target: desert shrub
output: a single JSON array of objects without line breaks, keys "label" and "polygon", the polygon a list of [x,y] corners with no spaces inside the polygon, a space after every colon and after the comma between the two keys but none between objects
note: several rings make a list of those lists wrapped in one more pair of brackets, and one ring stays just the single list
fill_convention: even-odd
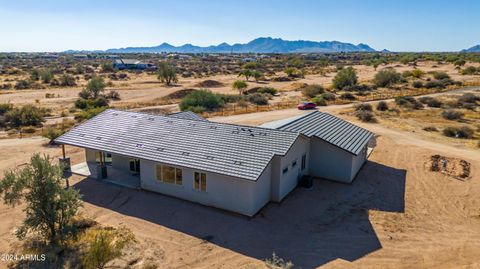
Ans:
[{"label": "desert shrub", "polygon": [[424,87],[429,89],[433,88],[437,88],[441,89],[445,88],[444,82],[443,84],[441,81],[437,80],[431,80],[433,81],[429,81],[425,83]]},{"label": "desert shrub", "polygon": [[105,62],[101,64],[101,71],[104,73],[111,72],[115,72],[115,70],[112,63],[110,62]]},{"label": "desert shrub", "polygon": [[327,106],[327,104],[324,98],[320,96],[318,96],[313,98],[312,97],[311,102],[312,102],[319,106]]},{"label": "desert shrub", "polygon": [[202,107],[209,111],[213,110],[220,107],[224,107],[224,102],[220,96],[208,90],[203,89],[196,91],[190,93],[182,99],[179,105],[182,111],[189,110],[193,107]]},{"label": "desert shrub", "polygon": [[175,67],[165,62],[160,62],[158,65],[157,77],[161,82],[166,84],[167,85],[172,85],[170,84],[175,83],[178,81],[177,74]]},{"label": "desert shrub", "polygon": [[272,95],[272,96],[277,94],[278,92],[278,90],[274,88],[270,87],[262,87],[257,90],[257,93],[266,93]]},{"label": "desert shrub", "polygon": [[413,82],[412,85],[414,88],[422,88],[424,86],[422,81],[417,80]]},{"label": "desert shrub", "polygon": [[432,74],[435,79],[437,80],[450,79],[450,77],[447,73],[443,72],[433,72]]},{"label": "desert shrub", "polygon": [[365,103],[358,103],[360,104],[355,104],[354,108],[356,112],[357,111],[371,111],[369,112],[373,111],[372,106],[371,104]]},{"label": "desert shrub", "polygon": [[428,126],[423,128],[424,131],[433,132],[438,132],[438,129],[436,127],[432,126]]},{"label": "desert shrub", "polygon": [[131,231],[125,228],[118,229],[101,229],[90,232],[93,234],[85,236],[92,238],[89,241],[88,246],[82,261],[84,268],[88,269],[105,268],[108,262],[121,256],[124,248],[128,243],[135,241],[135,237]]},{"label": "desert shrub", "polygon": [[277,256],[274,251],[273,255],[272,253],[272,258],[269,258],[265,260],[265,266],[270,269],[292,269],[294,268],[294,264],[290,261],[287,262],[283,259]]},{"label": "desert shrub", "polygon": [[479,69],[478,69],[473,66],[470,66],[466,68],[461,71],[461,74],[464,75],[475,75],[478,71],[479,73]]},{"label": "desert shrub", "polygon": [[49,127],[44,128],[42,134],[42,136],[49,139],[49,144],[53,144],[54,139],[55,139],[65,133],[65,130],[64,130],[60,128],[56,128],[51,126],[47,126]]},{"label": "desert shrub", "polygon": [[101,96],[98,97],[94,99],[77,99],[75,102],[75,107],[81,109],[86,109],[102,107],[107,107],[109,103],[109,102],[105,97]]},{"label": "desert shrub", "polygon": [[358,80],[355,69],[352,67],[349,67],[342,69],[337,73],[332,82],[333,82],[333,87],[341,90],[345,88],[345,87],[352,86],[356,85]]},{"label": "desert shrub", "polygon": [[348,93],[342,93],[340,96],[341,99],[348,100],[355,100],[356,98],[352,93],[346,92]]},{"label": "desert shrub", "polygon": [[59,78],[59,85],[62,86],[74,86],[76,85],[76,81],[74,77],[72,75],[64,74]]},{"label": "desert shrub", "polygon": [[115,91],[116,90],[113,90],[109,91],[106,95],[105,93],[105,97],[106,99],[117,100],[121,100],[121,98],[119,92]]},{"label": "desert shrub", "polygon": [[359,95],[363,94],[361,93],[366,93],[368,91],[372,91],[373,89],[369,86],[365,84],[359,84],[361,85],[356,85],[344,87],[343,89],[344,91],[348,91],[352,92],[354,91],[358,92]]},{"label": "desert shrub", "polygon": [[381,111],[385,111],[389,109],[387,102],[383,101],[381,101],[377,104],[376,109],[376,110]]},{"label": "desert shrub", "polygon": [[254,93],[254,94],[247,95],[248,101],[254,104],[259,105],[267,105],[268,103],[268,96],[265,94],[258,93]]},{"label": "desert shrub", "polygon": [[480,101],[480,96],[478,96],[472,93],[466,93],[459,97],[458,98],[458,102],[463,103],[471,103],[475,104],[478,101]]},{"label": "desert shrub", "polygon": [[377,87],[387,87],[395,84],[400,82],[402,78],[400,74],[393,69],[388,68],[390,69],[385,69],[380,71],[376,74],[374,78],[374,82]]},{"label": "desert shrub", "polygon": [[105,106],[101,107],[88,108],[82,111],[75,115],[75,119],[79,121],[81,121],[89,119],[97,115],[106,110],[107,107],[103,107]]},{"label": "desert shrub", "polygon": [[423,105],[414,98],[410,96],[407,96],[403,97],[399,97],[395,98],[395,101],[397,105],[403,107],[413,109],[419,109],[423,108]]},{"label": "desert shrub", "polygon": [[7,112],[13,109],[13,105],[8,103],[4,103],[0,104],[0,115],[4,115]]},{"label": "desert shrub", "polygon": [[325,90],[324,89],[321,85],[313,84],[314,85],[309,85],[301,89],[302,93],[305,97],[312,98],[320,94],[324,93]]},{"label": "desert shrub", "polygon": [[374,115],[371,111],[363,110],[359,110],[355,112],[356,117],[362,121],[363,122],[368,122],[372,123],[377,121]]},{"label": "desert shrub", "polygon": [[95,76],[88,81],[86,88],[85,87],[86,92],[89,92],[89,97],[84,99],[93,98],[97,98],[105,89],[107,85],[106,84],[103,78],[98,76]]},{"label": "desert shrub", "polygon": [[456,120],[460,119],[465,115],[461,112],[456,110],[450,109],[443,111],[441,115],[442,115],[443,118],[450,120]]},{"label": "desert shrub", "polygon": [[248,85],[245,81],[237,80],[232,83],[232,89],[236,90],[238,91],[240,95],[244,94],[245,89],[249,86]]},{"label": "desert shrub", "polygon": [[238,101],[243,99],[246,96],[231,94],[216,94],[222,99],[224,103],[233,103],[238,102]]},{"label": "desert shrub", "polygon": [[442,103],[442,102],[435,98],[434,97],[424,96],[425,97],[421,97],[418,99],[422,104],[426,104],[429,107],[437,107],[435,108],[441,107]]},{"label": "desert shrub", "polygon": [[50,83],[54,77],[53,72],[49,69],[43,69],[39,71],[39,75],[43,83]]},{"label": "desert shrub", "polygon": [[466,126],[464,126],[459,128],[457,127],[448,127],[443,130],[443,134],[448,137],[461,138],[472,138],[474,133],[474,130]]},{"label": "desert shrub", "polygon": [[5,120],[9,126],[13,127],[30,126],[41,126],[44,121],[45,112],[41,109],[32,105],[26,105],[21,108],[14,108],[5,113]]},{"label": "desert shrub", "polygon": [[30,87],[30,82],[26,80],[20,80],[18,81],[17,81],[14,87],[15,89],[19,90],[26,89]]},{"label": "desert shrub", "polygon": [[321,96],[324,100],[328,101],[332,101],[336,99],[336,95],[332,93],[328,92],[324,92],[326,93],[321,94]]}]

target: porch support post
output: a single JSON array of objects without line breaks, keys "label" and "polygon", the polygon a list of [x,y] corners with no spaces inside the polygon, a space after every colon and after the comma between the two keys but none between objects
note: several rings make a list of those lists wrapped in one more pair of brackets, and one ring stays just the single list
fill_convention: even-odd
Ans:
[{"label": "porch support post", "polygon": [[66,157],[65,149],[65,145],[63,143],[62,146],[62,155],[64,160]]},{"label": "porch support post", "polygon": [[63,144],[61,145],[62,149],[62,158],[59,159],[59,164],[63,166],[64,171],[70,171],[71,167],[70,158],[67,158],[66,156],[65,145]]}]

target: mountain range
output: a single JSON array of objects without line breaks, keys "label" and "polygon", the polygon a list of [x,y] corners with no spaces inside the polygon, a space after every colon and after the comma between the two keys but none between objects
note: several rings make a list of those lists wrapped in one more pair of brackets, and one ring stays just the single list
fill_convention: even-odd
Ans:
[{"label": "mountain range", "polygon": [[480,45],[475,45],[477,46],[474,46],[470,48],[462,50],[462,52],[480,52]]},{"label": "mountain range", "polygon": [[167,43],[162,43],[161,45],[150,47],[130,47],[105,50],[108,53],[159,53],[163,52],[170,53],[252,53],[315,53],[338,52],[374,52],[375,50],[369,46],[361,43],[357,45],[336,41],[306,41],[302,40],[292,41],[284,40],[280,38],[261,37],[244,44],[237,43],[232,45],[225,43],[203,47],[190,44],[186,44],[181,46],[174,46]]}]

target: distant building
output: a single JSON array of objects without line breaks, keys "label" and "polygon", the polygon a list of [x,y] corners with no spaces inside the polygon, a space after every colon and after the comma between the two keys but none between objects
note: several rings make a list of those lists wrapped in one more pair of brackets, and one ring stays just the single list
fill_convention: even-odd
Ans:
[{"label": "distant building", "polygon": [[115,69],[122,70],[144,70],[149,69],[147,70],[152,70],[156,69],[156,65],[150,63],[146,63],[139,60],[133,59],[115,59],[113,62],[113,66]]}]

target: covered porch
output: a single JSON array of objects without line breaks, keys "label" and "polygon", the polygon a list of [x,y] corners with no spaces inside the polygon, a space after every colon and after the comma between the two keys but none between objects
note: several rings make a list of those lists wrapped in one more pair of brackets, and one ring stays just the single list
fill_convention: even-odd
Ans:
[{"label": "covered porch", "polygon": [[71,166],[71,173],[74,174],[97,179],[106,182],[119,185],[130,188],[136,188],[134,189],[140,188],[140,178],[139,174],[135,174],[120,170],[108,165],[106,167],[107,174],[106,178],[101,179],[97,177],[97,164],[93,164],[85,162],[77,164]]},{"label": "covered porch", "polygon": [[70,164],[70,158],[67,157],[65,153],[65,145],[62,145],[63,158],[60,158],[60,163],[64,165],[65,171],[69,174],[73,174],[96,179],[102,181],[130,188],[138,189],[141,186],[140,181],[140,172],[139,168],[140,164],[140,160],[127,157],[102,151],[90,149],[85,149],[85,156],[81,162],[74,164]]}]

